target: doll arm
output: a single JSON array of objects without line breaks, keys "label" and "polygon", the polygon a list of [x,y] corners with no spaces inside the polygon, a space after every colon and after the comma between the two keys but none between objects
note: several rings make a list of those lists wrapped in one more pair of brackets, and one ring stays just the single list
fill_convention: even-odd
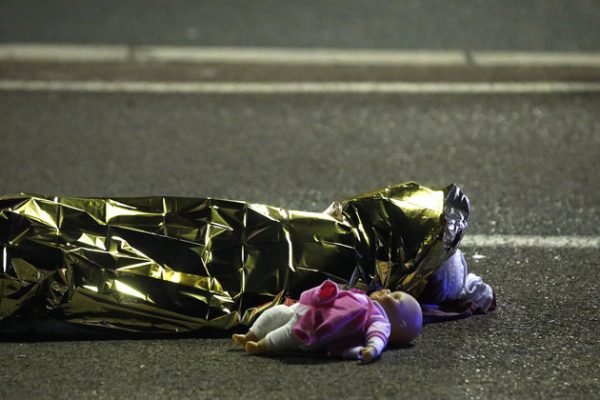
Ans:
[{"label": "doll arm", "polygon": [[378,310],[370,316],[367,322],[368,326],[366,332],[366,344],[363,346],[356,346],[346,349],[342,353],[342,357],[348,359],[357,359],[364,363],[368,363],[379,356],[386,346],[390,333],[391,327],[387,318],[385,317]]},{"label": "doll arm", "polygon": [[386,347],[391,331],[391,326],[389,320],[382,310],[381,311],[378,305],[367,321],[366,338],[367,345],[373,344],[379,346],[381,342],[381,350]]},{"label": "doll arm", "polygon": [[366,339],[366,345],[362,348],[360,350],[358,358],[363,363],[368,363],[378,357],[387,345],[388,339],[391,332],[391,325],[384,311],[376,303],[367,322]]},{"label": "doll arm", "polygon": [[360,360],[363,363],[368,363],[379,356],[385,347],[385,343],[379,336],[374,336],[369,340],[365,346],[356,346],[346,349],[342,353],[342,357],[346,359]]}]

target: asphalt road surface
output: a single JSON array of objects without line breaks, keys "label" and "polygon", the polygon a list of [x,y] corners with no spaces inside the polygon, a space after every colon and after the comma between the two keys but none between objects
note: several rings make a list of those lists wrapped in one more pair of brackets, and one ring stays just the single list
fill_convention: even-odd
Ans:
[{"label": "asphalt road surface", "polygon": [[[600,389],[598,287],[600,280],[600,178],[597,165],[600,154],[600,90],[497,93],[290,93],[163,93],[1,89],[0,100],[0,193],[24,192],[86,196],[164,195],[233,198],[310,211],[321,211],[333,200],[410,179],[429,186],[460,185],[474,203],[469,227],[463,249],[471,268],[495,288],[498,300],[497,312],[460,321],[427,325],[412,347],[388,349],[372,366],[305,356],[249,357],[224,336],[212,332],[184,338],[110,338],[98,341],[83,337],[66,341],[16,337],[0,340],[0,399],[69,399],[328,398],[422,398],[433,399],[594,398]],[[377,11],[362,12],[354,1],[344,8],[295,3],[289,10],[273,4],[228,3],[209,7],[180,2],[178,12],[135,2],[115,2],[113,8],[81,3],[5,2],[0,8],[0,37],[2,42],[152,44],[215,46],[321,47],[325,48],[598,51],[598,2],[531,2],[511,7],[489,2],[447,4],[443,2],[380,3]],[[324,81],[535,81],[540,72],[549,80],[591,82],[600,76],[597,65],[536,69],[508,66],[494,72],[473,66],[436,68],[331,66],[211,65],[31,62],[0,60],[0,81],[28,80],[117,82],[121,81]],[[494,243],[494,239],[517,236],[512,242]],[[342,13],[346,24],[329,23]],[[220,28],[233,17],[230,30]]]},{"label": "asphalt road surface", "polygon": [[4,1],[0,10],[0,42],[45,42],[155,44],[217,46],[300,47],[392,49],[446,49],[450,48],[512,50],[596,51],[600,49],[598,16],[600,4],[593,0],[535,0],[524,2],[517,0],[499,2],[492,0],[476,1],[460,0],[448,2],[442,0],[426,1],[370,1],[366,4],[358,0],[323,2],[316,0],[298,2],[262,1],[221,1],[217,3],[188,1],[154,2],[139,0],[118,0],[77,2],[61,0],[50,3],[40,0]]}]

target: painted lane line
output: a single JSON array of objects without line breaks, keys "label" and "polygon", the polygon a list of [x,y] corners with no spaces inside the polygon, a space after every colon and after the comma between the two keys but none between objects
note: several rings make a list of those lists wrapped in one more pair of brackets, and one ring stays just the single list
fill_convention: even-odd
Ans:
[{"label": "painted lane line", "polygon": [[460,245],[464,247],[499,247],[522,248],[565,248],[588,249],[595,249],[600,248],[600,236],[546,236],[524,235],[472,235],[466,234]]},{"label": "painted lane line", "polygon": [[440,51],[426,50],[393,50],[314,48],[226,47],[162,46],[135,46],[102,44],[96,45],[48,43],[0,43],[0,61],[55,62],[182,62],[188,63],[269,64],[310,65],[316,66],[335,65],[406,66],[466,66],[471,65],[483,67],[570,67],[596,68],[600,66],[600,52],[562,52],[476,51],[468,52],[457,49]]},{"label": "painted lane line", "polygon": [[466,53],[457,50],[441,51],[409,50],[405,51],[387,50],[340,49],[274,48],[229,47],[146,46],[94,45],[17,43],[15,44],[0,44],[0,61],[76,62],[94,62],[103,61],[126,62],[183,62],[187,63],[266,64],[317,65],[417,65],[421,66],[434,65],[458,66],[467,64]]},{"label": "painted lane line", "polygon": [[52,44],[4,44],[0,46],[0,61],[51,62],[77,62],[75,63],[87,62],[91,63],[98,62],[123,62],[130,59],[130,51],[127,46],[117,45],[74,45]]},{"label": "painted lane line", "polygon": [[504,82],[492,83],[486,82],[466,83],[444,82],[435,83],[427,82],[420,83],[400,82],[154,82],[120,81],[107,82],[103,81],[54,81],[0,80],[0,91],[80,92],[97,93],[144,93],[167,94],[305,94],[523,94],[552,93],[600,93],[600,82]]},{"label": "painted lane line", "polygon": [[499,52],[481,51],[472,53],[472,60],[475,65],[489,67],[554,67],[600,67],[600,53],[590,53],[548,52]]},{"label": "painted lane line", "polygon": [[336,49],[296,49],[274,48],[199,48],[144,46],[135,49],[134,56],[137,62],[179,62],[202,63],[212,62],[219,63],[287,64],[304,65],[373,65],[378,66],[405,65],[434,66],[432,65],[458,66],[467,64],[467,58],[465,53],[460,51],[433,51],[415,50],[411,51],[377,50],[354,49],[350,50]]}]

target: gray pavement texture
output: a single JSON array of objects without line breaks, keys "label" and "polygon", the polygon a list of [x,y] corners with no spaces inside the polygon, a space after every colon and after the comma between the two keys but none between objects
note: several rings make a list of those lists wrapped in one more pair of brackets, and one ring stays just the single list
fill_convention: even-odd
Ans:
[{"label": "gray pavement texture", "polygon": [[600,49],[600,25],[597,17],[600,10],[600,2],[592,0],[568,0],[496,1],[492,0],[420,1],[309,1],[294,2],[272,1],[222,1],[216,2],[119,0],[75,2],[66,0],[48,2],[43,0],[11,0],[0,4],[0,42],[60,42],[83,43],[168,44],[206,46],[299,47],[394,49],[465,49],[576,51],[596,51]]},{"label": "gray pavement texture", "polygon": [[442,186],[454,182],[460,185],[473,200],[471,234],[599,235],[600,177],[596,171],[600,147],[600,96],[596,94],[516,95],[160,95],[48,93],[0,93],[2,137],[0,151],[1,172],[0,191],[88,196],[109,195],[167,195],[230,198],[272,204],[287,208],[321,211],[334,200],[410,179],[429,186]]},{"label": "gray pavement texture", "polygon": [[[151,195],[212,196],[263,202],[296,209],[321,210],[332,200],[409,178],[433,187],[458,182],[474,203],[469,233],[598,235],[598,177],[596,164],[599,152],[600,98],[597,94],[527,95],[389,95],[325,96],[145,95],[7,92],[0,94],[0,161],[2,193],[22,191],[74,195]],[[37,341],[0,342],[0,399],[122,398],[335,398],[593,398],[600,388],[597,294],[600,262],[597,249],[564,249],[466,248],[470,269],[484,277],[498,292],[498,309],[495,313],[455,322],[428,325],[413,347],[388,350],[376,364],[361,367],[352,362],[298,356],[263,358],[247,357],[227,339],[213,335],[184,339]]]}]

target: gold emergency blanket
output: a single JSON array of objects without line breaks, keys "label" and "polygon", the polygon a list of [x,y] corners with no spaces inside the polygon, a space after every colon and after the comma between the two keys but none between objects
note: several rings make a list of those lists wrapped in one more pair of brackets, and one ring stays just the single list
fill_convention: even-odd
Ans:
[{"label": "gold emergency blanket", "polygon": [[430,276],[458,245],[467,221],[469,201],[455,185],[434,191],[410,182],[335,202],[323,213],[292,211],[266,205],[209,198],[155,197],[129,198],[97,198],[51,197],[23,194],[0,197],[0,329],[27,321],[58,321],[79,326],[108,328],[134,332],[191,332],[207,327],[223,329],[250,324],[261,311],[328,279],[351,286],[371,290],[381,287],[404,290],[418,297]]}]

